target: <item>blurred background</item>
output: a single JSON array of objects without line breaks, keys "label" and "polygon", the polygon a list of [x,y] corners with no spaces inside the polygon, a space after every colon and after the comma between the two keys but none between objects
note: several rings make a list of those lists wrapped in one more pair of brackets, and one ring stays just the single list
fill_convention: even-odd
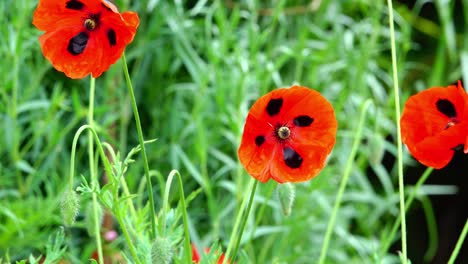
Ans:
[{"label": "blurred background", "polygon": [[[188,208],[192,241],[204,247],[217,243],[226,250],[235,218],[250,179],[238,161],[237,154],[245,118],[252,103],[260,96],[275,88],[300,84],[320,91],[334,106],[339,124],[336,145],[324,170],[312,181],[296,185],[296,199],[290,217],[283,214],[275,191],[276,183],[261,184],[245,231],[240,263],[313,263],[319,256],[324,236],[355,133],[362,104],[370,97],[374,104],[365,123],[364,133],[331,240],[327,263],[399,263],[399,235],[389,239],[388,234],[399,213],[398,188],[396,169],[396,132],[387,1],[354,0],[344,1],[322,0],[247,0],[115,1],[120,11],[133,10],[138,12],[141,22],[134,42],[127,47],[126,52],[146,139],[158,139],[146,147],[152,171],[156,210],[160,210],[165,178],[172,169],[179,170],[184,180],[185,195],[194,194]],[[43,56],[37,38],[41,33],[31,23],[37,0],[1,0],[0,5],[0,115],[0,258],[13,261],[44,253],[50,236],[62,225],[59,204],[69,176],[70,151],[74,134],[86,121],[90,79],[71,80],[55,70]],[[468,1],[394,1],[398,72],[403,104],[410,95],[432,86],[445,86],[468,78]],[[407,213],[409,258],[415,263],[446,263],[468,216],[468,162],[466,154],[458,153],[446,168],[433,172],[424,186],[418,190],[415,201]],[[96,81],[95,120],[100,138],[109,143],[123,156],[139,143],[120,61]],[[86,209],[91,199],[83,197],[77,223],[66,231],[66,259],[72,263],[86,262],[95,249],[94,241],[86,231]],[[137,155],[125,176],[132,193],[137,193],[141,202],[146,200],[142,159]],[[405,151],[405,181],[408,194],[425,169]],[[81,137],[77,153],[76,174],[89,178],[86,137]],[[119,235],[115,241],[105,243],[106,252],[117,252],[123,248],[123,240]],[[468,245],[462,248],[457,263],[468,263]],[[180,196],[174,190],[170,203],[176,207]],[[120,230],[110,217],[106,228]]]}]

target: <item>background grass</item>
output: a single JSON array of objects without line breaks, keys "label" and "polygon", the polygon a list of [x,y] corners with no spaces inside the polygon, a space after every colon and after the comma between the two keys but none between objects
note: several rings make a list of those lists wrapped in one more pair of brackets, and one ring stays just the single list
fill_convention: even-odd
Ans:
[{"label": "background grass", "polygon": [[[394,157],[396,132],[392,86],[389,31],[387,9],[384,1],[281,0],[261,1],[165,1],[149,0],[145,1],[116,1],[120,10],[136,10],[142,20],[135,39],[126,52],[146,139],[158,138],[146,147],[154,176],[155,208],[160,211],[165,178],[173,168],[179,170],[183,178],[185,194],[192,194],[188,208],[192,241],[205,248],[215,243],[226,249],[237,212],[245,195],[250,178],[239,163],[236,154],[248,109],[258,97],[273,89],[298,83],[318,90],[334,105],[339,125],[337,141],[326,168],[312,181],[296,185],[296,200],[290,217],[283,216],[275,191],[276,184],[271,182],[259,186],[251,217],[245,231],[240,263],[310,263],[318,258],[340,180],[350,151],[362,104],[369,98],[375,102],[365,124],[364,135],[344,197],[330,245],[327,263],[398,263],[398,243],[383,255],[377,254],[398,214],[398,189]],[[37,38],[41,33],[31,25],[36,0],[2,0],[0,6],[0,113],[0,257],[13,261],[45,253],[51,235],[61,229],[60,198],[66,188],[72,138],[79,126],[86,123],[89,79],[74,81],[55,71],[42,55]],[[399,78],[404,102],[409,95],[433,85],[445,86],[468,75],[468,1],[416,1],[413,6],[394,2]],[[120,61],[96,81],[95,125],[102,140],[110,143],[124,157],[138,142]],[[425,217],[414,222],[425,227],[419,232],[431,234],[426,245],[409,240],[409,256],[415,263],[430,262],[437,253],[438,225],[427,194],[455,194],[455,189],[437,185],[419,190],[417,207],[425,208]],[[80,213],[76,224],[64,231],[66,250],[63,257],[74,263],[85,262],[96,248],[86,230],[90,197],[82,195]],[[139,223],[132,223],[137,243],[148,242],[142,158],[136,155],[125,176],[132,193],[136,193],[135,205],[140,210]],[[77,174],[89,179],[86,153],[86,137],[81,137],[77,156]],[[170,213],[169,225],[173,224],[172,237],[177,248],[180,244],[180,208]],[[123,238],[105,245],[105,252],[127,252]],[[413,184],[422,173],[414,168],[404,178]],[[178,189],[174,187],[170,199],[171,205],[175,210],[179,199]],[[405,169],[417,164],[405,152]],[[140,254],[150,250],[141,245]],[[115,223],[104,227],[119,229]],[[409,224],[409,237],[414,234]],[[446,177],[463,177],[459,174]]]}]

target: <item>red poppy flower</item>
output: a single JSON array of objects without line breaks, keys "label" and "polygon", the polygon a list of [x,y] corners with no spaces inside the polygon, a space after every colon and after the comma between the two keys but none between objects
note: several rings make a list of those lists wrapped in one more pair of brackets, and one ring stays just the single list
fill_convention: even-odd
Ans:
[{"label": "red poppy flower", "polygon": [[334,146],[337,127],[337,123],[332,105],[318,92],[305,87],[294,86],[290,88],[277,89],[263,96],[254,103],[247,117],[241,142],[238,152],[239,159],[249,174],[261,182],[266,182],[271,178],[279,183],[290,182],[299,182],[308,180],[317,175],[325,165],[326,159]]},{"label": "red poppy flower", "polygon": [[[200,256],[195,246],[192,243],[192,261],[195,263],[199,263],[201,260]],[[222,264],[224,260],[225,257],[223,253],[222,252],[218,259],[217,264]],[[205,251],[205,253],[209,253],[210,252],[210,248],[206,248]],[[228,264],[231,262],[229,261],[227,261]]]},{"label": "red poppy flower", "polygon": [[401,126],[402,140],[407,147],[412,156],[424,165],[438,169],[447,165],[453,157],[455,150],[464,147],[464,152],[468,153],[468,145],[466,141],[468,133],[468,96],[459,81],[457,86],[453,85],[446,87],[435,87],[428,89],[410,97],[404,107],[401,119]]},{"label": "red poppy flower", "polygon": [[42,51],[44,55],[58,71],[63,71],[69,78],[82,78],[91,73],[94,78],[98,77],[120,58],[125,48],[133,39],[139,23],[138,15],[133,12],[125,12],[121,14],[113,4],[105,0],[40,0],[33,18],[33,23],[39,30],[46,31],[39,39]]}]

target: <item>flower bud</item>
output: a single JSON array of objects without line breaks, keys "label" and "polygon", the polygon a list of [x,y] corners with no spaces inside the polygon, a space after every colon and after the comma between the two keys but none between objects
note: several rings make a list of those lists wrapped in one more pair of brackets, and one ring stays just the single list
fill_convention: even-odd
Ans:
[{"label": "flower bud", "polygon": [[173,248],[171,242],[167,237],[162,237],[160,236],[156,238],[152,244],[151,251],[151,255],[152,263],[155,264],[168,264],[172,263],[173,253]]},{"label": "flower bud", "polygon": [[292,208],[295,198],[295,188],[293,184],[289,183],[286,183],[282,184],[278,184],[276,189],[277,191],[278,198],[284,214],[285,216],[289,216],[291,214]]},{"label": "flower bud", "polygon": [[69,190],[65,192],[64,192],[62,196],[61,203],[61,213],[64,225],[67,226],[71,226],[75,221],[76,217],[79,213],[80,201],[78,194],[74,191],[73,190]]}]

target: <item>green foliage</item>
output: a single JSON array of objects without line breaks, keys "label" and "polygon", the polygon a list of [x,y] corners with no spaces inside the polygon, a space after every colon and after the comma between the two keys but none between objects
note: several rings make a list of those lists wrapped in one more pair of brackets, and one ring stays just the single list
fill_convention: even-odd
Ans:
[{"label": "green foliage", "polygon": [[[273,89],[298,83],[319,90],[334,106],[339,124],[337,142],[325,169],[312,181],[295,185],[294,207],[288,218],[283,214],[281,200],[275,199],[273,182],[259,185],[242,240],[238,263],[308,263],[319,258],[324,236],[353,140],[362,104],[369,98],[374,102],[364,126],[363,139],[356,157],[332,234],[326,263],[399,263],[398,251],[379,250],[399,237],[387,237],[399,212],[397,179],[395,165],[384,157],[396,155],[396,129],[392,86],[388,14],[384,1],[302,1],[298,0],[252,1],[161,1],[153,0],[137,1],[121,0],[116,2],[120,10],[136,10],[142,21],[133,43],[127,47],[126,54],[146,139],[158,139],[146,146],[154,189],[156,211],[161,212],[166,204],[168,210],[164,221],[157,215],[158,230],[167,227],[166,234],[174,251],[174,262],[183,263],[184,246],[183,213],[188,213],[191,241],[200,248],[212,247],[205,261],[214,260],[227,248],[235,219],[250,180],[237,159],[236,155],[248,109],[258,97]],[[92,217],[88,210],[79,213],[74,224],[62,230],[63,222],[60,215],[61,196],[68,188],[70,153],[74,133],[85,123],[88,106],[89,80],[70,80],[52,68],[41,52],[37,38],[41,33],[30,24],[37,0],[1,0],[0,8],[0,84],[0,258],[11,263],[38,263],[41,255],[53,263],[62,258],[74,263],[86,263],[96,248],[93,237],[85,231]],[[89,197],[95,192],[102,207],[103,225],[108,214],[111,224],[102,231],[114,230],[119,234],[115,240],[103,242],[105,255],[121,260],[151,262],[152,242],[149,238],[150,213],[142,160],[138,154],[138,139],[120,60],[96,81],[96,98],[93,124],[112,165],[110,174],[105,170],[102,158],[97,151],[95,160],[101,186],[94,186],[89,178],[86,137],[79,137],[75,165],[77,175],[74,187],[81,196],[82,208],[90,208]],[[401,3],[395,3],[396,43],[402,102],[411,94],[432,85],[446,85],[468,75],[468,33],[461,30],[450,15],[455,1],[436,1],[435,15],[440,16],[440,24],[428,21],[420,15],[422,0],[412,9]],[[184,190],[168,192],[167,203],[163,204],[166,177],[174,169],[181,173]],[[420,195],[430,226],[434,229],[433,216],[427,199]],[[179,202],[182,193],[188,194],[186,209]],[[413,161],[404,153],[405,166],[414,165]],[[435,241],[425,254],[431,258]],[[437,187],[431,194],[448,191]]]}]

